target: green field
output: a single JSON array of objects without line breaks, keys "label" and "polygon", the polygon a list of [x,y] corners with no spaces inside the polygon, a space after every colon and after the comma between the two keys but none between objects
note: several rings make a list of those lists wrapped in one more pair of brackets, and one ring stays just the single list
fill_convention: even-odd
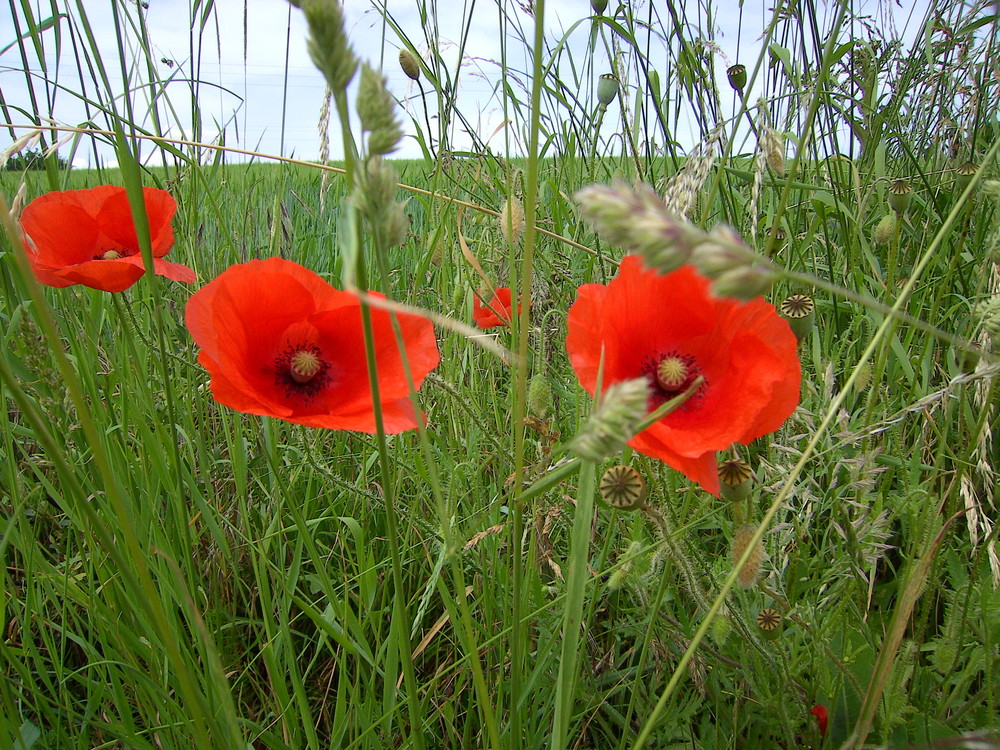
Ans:
[{"label": "green field", "polygon": [[[453,144],[451,125],[474,117],[444,93],[458,75],[443,54],[420,54],[421,103],[403,110],[378,77],[360,73],[360,97],[343,72],[352,57],[334,0],[303,0],[314,58],[331,85],[331,117],[344,127],[346,157],[324,166],[259,154],[250,164],[218,142],[192,145],[167,138],[163,121],[138,114],[153,65],[124,92],[106,86],[101,51],[77,34],[95,116],[68,144],[27,166],[70,131],[39,127],[40,140],[18,144],[0,177],[4,231],[0,232],[0,557],[0,748],[727,748],[1000,747],[1000,552],[997,548],[1000,300],[997,33],[995,4],[931,2],[912,42],[891,37],[850,1],[782,3],[767,15],[767,49],[745,65],[762,98],[735,97],[711,33],[723,3],[609,5],[555,38],[534,34],[546,5],[489,4],[504,35],[535,62],[498,95],[524,142]],[[776,391],[802,367],[798,405],[746,445],[731,437],[698,460],[745,459],[754,475],[741,497],[719,496],[634,441],[646,411],[683,393],[690,400],[653,426],[694,420],[724,376],[668,388],[655,361],[645,370],[653,398],[594,401],[579,373],[581,301],[614,281],[625,255],[642,254],[659,279],[678,255],[733,297],[683,307],[689,289],[604,307],[609,337],[592,362],[601,391],[620,379],[634,341],[720,306],[760,305],[772,323],[791,294],[812,298],[812,324],[782,360]],[[304,349],[268,353],[278,377],[234,366],[230,393],[255,386],[313,409],[329,379],[356,366],[358,390],[370,405],[359,418],[346,395],[330,396],[336,426],[294,423],[258,394],[257,408],[230,408],[208,357],[240,359],[277,318],[305,303],[263,284],[224,315],[223,278],[279,257],[319,274],[356,312],[317,326],[321,363],[296,364]],[[146,273],[122,292],[48,284],[41,246],[64,253],[90,230],[69,211],[36,221],[30,203],[41,195],[121,185],[140,226],[133,250],[148,268],[160,229],[141,187],[167,190],[177,205],[168,260],[191,268],[193,285]],[[690,351],[733,350],[732,417],[717,414],[711,428],[728,435],[769,397],[754,390],[780,366],[721,325]],[[12,6],[20,31],[3,60],[16,69],[54,43],[54,29],[85,29],[83,4],[34,8]],[[57,81],[27,74],[35,111],[4,105],[3,148],[42,124]],[[608,468],[634,466],[647,488],[637,511],[611,507],[598,491]],[[530,303],[495,328],[477,328],[478,309],[502,286]],[[404,323],[432,327],[440,362],[422,372]],[[66,154],[99,142],[113,150],[114,168],[67,169]],[[388,67],[401,49],[421,49],[377,2]],[[595,50],[614,58],[621,89],[599,107]],[[393,160],[391,147],[403,120],[425,157]],[[144,25],[134,20],[122,36],[153,60]],[[355,287],[385,294],[395,314],[357,302]],[[190,9],[230,24],[244,12],[193,3]],[[395,410],[424,412],[408,429],[389,429]],[[414,0],[430,30],[438,26],[437,4]],[[696,123],[690,145],[671,137],[685,117]],[[142,19],[135,4],[114,2],[122,19]],[[747,245],[726,244],[719,226],[731,225]],[[192,309],[216,313],[210,335]],[[372,383],[399,401],[371,402]],[[595,183],[617,191],[580,194]]]}]

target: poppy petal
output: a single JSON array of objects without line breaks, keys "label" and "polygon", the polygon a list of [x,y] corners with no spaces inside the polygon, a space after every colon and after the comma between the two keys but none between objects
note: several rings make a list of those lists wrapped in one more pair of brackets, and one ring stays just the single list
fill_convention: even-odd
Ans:
[{"label": "poppy petal", "polygon": [[692,369],[689,377],[703,376],[704,384],[684,405],[634,437],[630,444],[641,452],[661,459],[716,495],[719,491],[715,454],[736,442],[747,443],[779,428],[798,404],[801,375],[794,335],[775,309],[761,298],[746,303],[712,296],[708,282],[689,266],[665,275],[644,267],[637,256],[624,258],[617,276],[607,285],[589,284],[579,287],[577,299],[567,315],[568,332],[566,345],[572,367],[585,390],[593,395],[599,372],[605,385],[646,375],[654,389],[652,408],[680,393],[657,385],[655,372],[660,361],[676,358]]},{"label": "poppy petal", "polygon": [[[52,286],[81,284],[105,291],[121,291],[134,283],[144,272],[131,211],[124,188],[115,186],[99,186],[88,190],[54,191],[38,197],[26,207],[21,218],[22,229],[29,241],[29,258],[40,282]],[[154,188],[144,188],[143,193],[154,257],[161,257],[169,251],[175,239],[171,224],[177,205],[168,192]],[[182,265],[164,262],[156,265],[155,271],[168,278],[189,283],[194,281],[194,272]],[[111,250],[116,254],[108,258]]]},{"label": "poppy petal", "polygon": [[[232,266],[190,298],[184,318],[195,342],[203,349],[198,359],[211,375],[213,396],[224,405],[249,413],[273,416],[306,426],[375,432],[375,406],[369,381],[360,300],[356,295],[334,289],[319,276],[289,261],[274,259]],[[379,383],[379,408],[387,434],[418,427],[390,314],[380,309],[370,310]],[[432,324],[420,315],[400,314],[396,316],[414,386],[419,387],[427,373],[437,365],[439,357]],[[311,369],[303,374],[301,357],[305,357]]]}]

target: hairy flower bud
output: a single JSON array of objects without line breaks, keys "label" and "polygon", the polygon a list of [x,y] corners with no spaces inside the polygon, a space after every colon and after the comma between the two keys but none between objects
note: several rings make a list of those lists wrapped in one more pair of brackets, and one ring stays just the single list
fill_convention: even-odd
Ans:
[{"label": "hairy flower bud", "polygon": [[399,64],[405,75],[414,81],[418,81],[420,77],[420,63],[418,57],[408,48],[405,47],[400,49],[399,56]]},{"label": "hairy flower bud", "polygon": [[508,245],[515,244],[520,240],[525,228],[523,208],[519,200],[514,196],[505,201],[502,207],[498,218],[500,229],[505,241]]},{"label": "hairy flower bud", "polygon": [[552,409],[552,390],[548,380],[544,374],[539,373],[533,376],[529,382],[527,398],[528,406],[528,410],[531,415],[544,419],[549,415]]},{"label": "hairy flower bud", "polygon": [[[738,573],[737,580],[742,588],[749,589],[755,584],[760,574],[764,555],[764,549],[762,540],[758,540],[745,563]],[[732,561],[735,566],[746,552],[756,532],[756,527],[751,524],[746,524],[736,529],[732,543]]]},{"label": "hairy flower bud", "polygon": [[895,233],[897,222],[897,216],[895,212],[890,212],[883,216],[875,228],[873,236],[874,241],[878,244],[886,244],[891,241]]}]

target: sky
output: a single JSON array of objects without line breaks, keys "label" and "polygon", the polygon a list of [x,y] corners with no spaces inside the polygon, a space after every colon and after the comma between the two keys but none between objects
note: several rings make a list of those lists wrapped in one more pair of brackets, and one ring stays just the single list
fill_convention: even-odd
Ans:
[{"label": "sky", "polygon": [[[319,155],[318,119],[324,92],[323,78],[310,61],[306,48],[307,30],[301,11],[280,0],[217,0],[200,36],[189,33],[202,19],[191,19],[192,0],[148,0],[144,9],[132,0],[117,0],[124,16],[144,15],[157,76],[169,81],[161,112],[172,112],[171,136],[192,138],[191,77],[203,81],[197,95],[202,121],[201,140],[213,140],[224,130],[227,145],[314,161]],[[484,141],[503,121],[502,108],[494,93],[501,51],[496,2],[478,1],[474,6],[458,98],[459,106]],[[383,62],[389,90],[409,104],[401,116],[409,133],[414,132],[411,116],[424,120],[416,88],[397,66],[399,38],[391,28],[385,28],[379,0],[344,0],[346,26],[354,52],[377,67]],[[88,112],[74,92],[82,91],[72,48],[65,34],[58,58],[52,28],[43,34],[48,86],[31,43],[27,45],[28,61],[41,109],[65,124],[76,125],[88,120]],[[722,55],[751,65],[761,48],[758,40],[773,1],[746,0],[741,21],[736,0],[717,0],[717,37]],[[110,0],[81,0],[109,74],[110,86],[119,96],[124,90]],[[32,111],[20,50],[16,44],[0,54],[0,89],[14,123],[28,121],[16,108]],[[926,0],[896,4],[896,0],[869,0],[866,10],[883,30],[892,24],[911,37],[925,14]],[[546,0],[546,32],[551,45],[592,12],[588,0]],[[449,0],[427,0],[428,5],[439,5],[441,54],[455,65],[464,4]],[[385,0],[388,15],[425,53],[426,45],[415,0]],[[73,158],[76,166],[91,166],[96,158],[109,159],[108,148],[81,144]],[[590,24],[584,21],[568,37],[574,60],[583,60]],[[124,34],[126,67],[149,76],[135,61],[139,58],[135,31]],[[0,51],[16,40],[14,19],[4,14],[0,21]],[[515,0],[505,0],[527,36],[533,32],[533,22]],[[524,43],[509,44],[507,54],[512,67],[527,68]],[[415,139],[407,138],[396,155],[417,158],[421,153]],[[331,158],[340,156],[340,138],[335,122],[331,132]],[[595,74],[610,70],[606,56],[593,60]],[[0,152],[13,141],[8,129],[0,130]],[[41,19],[48,15],[48,2],[31,2]],[[67,1],[61,7],[69,8],[77,24],[82,20],[76,4]],[[457,131],[455,145],[467,148],[470,140]],[[662,0],[633,0],[637,9]],[[136,119],[142,126],[152,128],[151,119],[140,115]],[[724,105],[734,95],[723,86]],[[91,112],[90,118],[103,127],[105,121]],[[610,117],[604,130],[621,124]],[[144,156],[152,158],[156,149],[150,147]],[[23,14],[17,21],[23,32]],[[618,3],[612,0],[608,12]]]}]

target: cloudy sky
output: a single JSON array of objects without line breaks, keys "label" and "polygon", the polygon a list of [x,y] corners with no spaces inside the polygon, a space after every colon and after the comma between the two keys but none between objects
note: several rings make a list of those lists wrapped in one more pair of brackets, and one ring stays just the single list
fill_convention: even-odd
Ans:
[{"label": "cloudy sky", "polygon": [[[305,46],[306,30],[301,11],[279,0],[217,0],[207,18],[192,18],[191,0],[148,0],[148,8],[141,11],[129,0],[120,0],[125,66],[133,83],[150,79],[137,39],[136,14],[144,14],[156,76],[168,82],[159,111],[170,119],[170,135],[192,138],[192,78],[202,81],[197,96],[202,125],[201,140],[213,141],[223,129],[228,145],[267,153],[315,160],[319,152],[317,125],[324,89],[323,80],[309,59]],[[464,19],[468,21],[469,35],[457,101],[471,127],[485,140],[503,121],[502,104],[494,94],[502,52],[496,2],[476,2],[471,20],[462,17],[466,3],[438,2],[442,56],[454,66]],[[31,105],[20,49],[16,44],[0,54],[0,89],[11,121],[23,124],[28,118],[18,110],[49,112],[62,123],[76,125],[90,119],[103,128],[107,121],[85,105],[77,94],[96,90],[91,80],[81,87],[76,56],[68,34],[64,34],[59,56],[52,28],[43,33],[47,78],[30,42],[26,48],[37,104]],[[383,60],[390,90],[408,103],[407,128],[411,132],[410,114],[423,121],[417,90],[396,65],[400,39],[379,10],[383,0],[345,0],[348,34],[357,53],[377,66]],[[720,0],[715,7],[732,9],[715,17],[722,54],[751,66],[759,52],[759,42],[772,2],[746,0],[741,21],[736,0]],[[551,45],[568,33],[574,60],[594,65],[595,76],[610,69],[605,55],[587,62],[585,52],[589,31],[590,0],[547,0],[545,25]],[[110,0],[83,0],[82,4],[106,66],[111,90],[119,97],[125,90]],[[894,0],[868,0],[866,11],[884,32],[892,25],[911,38],[924,16],[926,0],[897,7]],[[388,17],[424,52],[428,42],[422,30],[415,0],[385,0]],[[0,51],[16,40],[24,30],[23,13],[15,19],[0,13]],[[509,16],[530,39],[534,23],[515,0],[507,0]],[[524,44],[509,34],[506,56],[513,68],[525,69]],[[96,158],[92,144],[80,146],[74,161],[84,167]],[[64,3],[73,17],[61,20],[65,31],[71,23],[82,29],[77,3]],[[419,156],[421,151],[413,139],[407,139],[398,155]],[[331,130],[332,157],[338,158],[340,137],[335,125]],[[469,140],[457,126],[454,134],[456,146],[468,146]],[[12,142],[11,132],[0,130],[0,152]],[[152,130],[151,118],[140,111],[135,120]],[[635,0],[638,8],[661,0]],[[101,158],[107,158],[107,148],[96,149]],[[818,5],[830,13],[833,2]]]}]

